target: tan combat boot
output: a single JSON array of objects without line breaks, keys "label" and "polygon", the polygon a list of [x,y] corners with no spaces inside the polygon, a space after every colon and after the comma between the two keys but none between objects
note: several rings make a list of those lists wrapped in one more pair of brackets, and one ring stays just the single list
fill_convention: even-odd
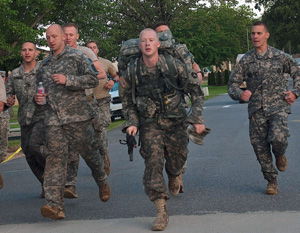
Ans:
[{"label": "tan combat boot", "polygon": [[168,185],[170,193],[174,196],[175,196],[179,193],[181,186],[181,184],[179,176],[175,177],[176,178],[169,176],[168,179]]},{"label": "tan combat boot", "polygon": [[183,184],[182,173],[179,177],[179,181],[180,185],[179,193],[184,193]]},{"label": "tan combat boot", "polygon": [[110,199],[111,191],[111,190],[106,180],[106,183],[103,185],[99,187],[99,195],[102,202],[106,202]]},{"label": "tan combat boot", "polygon": [[153,223],[152,226],[152,231],[163,231],[167,225],[169,220],[168,214],[166,208],[166,200],[164,199],[159,199],[155,201],[154,202],[154,203],[157,209],[157,213],[156,218]]},{"label": "tan combat boot", "polygon": [[53,206],[45,205],[41,207],[41,213],[43,217],[48,218],[55,220],[58,220],[65,219],[65,215],[61,208],[57,206]]},{"label": "tan combat boot", "polygon": [[278,190],[278,187],[277,182],[275,177],[274,179],[273,179],[269,181],[268,182],[267,188],[266,190],[266,194],[271,195],[276,195]]},{"label": "tan combat boot", "polygon": [[281,155],[283,156],[276,157],[276,167],[277,167],[279,171],[284,172],[287,168],[288,164],[287,166],[287,159],[285,155]]},{"label": "tan combat boot", "polygon": [[78,198],[78,194],[76,192],[76,187],[73,185],[68,185],[66,186],[65,187],[64,194],[64,198],[72,199],[74,198]]}]

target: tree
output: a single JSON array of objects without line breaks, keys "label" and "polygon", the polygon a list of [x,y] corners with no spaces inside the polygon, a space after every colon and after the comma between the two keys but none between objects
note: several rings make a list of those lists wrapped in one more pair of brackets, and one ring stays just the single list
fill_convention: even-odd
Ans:
[{"label": "tree", "polygon": [[16,67],[20,59],[20,46],[23,41],[30,40],[40,45],[46,44],[43,34],[48,24],[57,23],[62,25],[68,22],[76,23],[79,28],[80,37],[79,44],[92,40],[98,41],[100,50],[99,55],[108,59],[112,60],[117,58],[122,42],[131,38],[137,38],[140,31],[146,27],[152,27],[155,22],[164,21],[169,24],[174,35],[183,43],[187,44],[188,48],[195,56],[195,60],[202,65],[208,65],[217,64],[227,59],[234,59],[238,53],[244,53],[246,46],[246,27],[251,20],[253,13],[249,8],[243,7],[236,8],[237,1],[210,0],[211,7],[200,4],[198,0],[145,0],[139,1],[133,0],[39,0],[0,0],[0,69],[9,70]]},{"label": "tree", "polygon": [[209,8],[205,7],[199,8],[191,13],[188,20],[182,20],[176,23],[172,29],[174,35],[187,45],[189,49],[195,56],[195,60],[202,66],[208,66],[214,64],[219,65],[224,61],[230,60],[234,61],[238,53],[245,53],[247,50],[247,26],[252,24],[254,14],[249,7],[243,6],[237,8],[231,5],[221,3],[221,6],[213,5]]},{"label": "tree", "polygon": [[[104,0],[100,1],[94,0],[67,0],[63,1],[57,0],[0,0],[0,7],[0,66],[9,69],[16,67],[20,59],[20,45],[25,41],[32,41],[39,45],[45,45],[46,43],[42,36],[45,30],[45,27],[52,23],[56,23],[63,24],[67,22],[73,22],[78,23],[80,31],[85,35],[90,36],[95,34],[95,31],[98,35],[105,31],[103,21],[98,15],[101,12],[103,4],[107,6],[111,2]],[[5,66],[3,65],[5,61]]]},{"label": "tree", "polygon": [[275,1],[271,1],[274,3],[268,7],[265,11],[263,15],[262,19],[268,26],[270,34],[269,44],[280,49],[285,50],[291,54],[294,53],[300,53],[300,45],[299,41],[300,35],[300,31],[298,30],[300,27],[300,14],[299,16],[300,8],[300,4],[299,0],[279,0]]}]

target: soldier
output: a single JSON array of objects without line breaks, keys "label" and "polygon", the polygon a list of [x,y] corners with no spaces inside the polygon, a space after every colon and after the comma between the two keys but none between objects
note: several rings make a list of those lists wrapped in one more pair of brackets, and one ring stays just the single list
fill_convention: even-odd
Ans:
[{"label": "soldier", "polygon": [[[0,114],[3,111],[4,105],[6,102],[6,94],[4,82],[2,78],[0,78]],[[4,184],[4,183],[1,173],[0,174],[0,189],[2,189],[2,188]],[[2,162],[0,159],[0,163]]]},{"label": "soldier", "polygon": [[[188,51],[186,46],[184,45],[179,45],[181,46],[184,48],[185,48],[184,54],[181,54],[182,58],[183,56],[186,63],[186,65],[190,67],[190,69],[195,71],[200,81],[200,85],[202,82],[202,80],[204,76],[204,74],[201,70],[198,64],[194,61],[194,57],[192,53]],[[170,31],[169,26],[164,22],[157,22],[153,27],[154,30],[158,33],[164,32],[166,31]],[[187,95],[184,101],[185,103],[184,107],[189,107],[188,99]],[[182,174],[186,171],[187,166],[187,162],[186,162],[183,169]],[[180,194],[184,192],[183,186],[181,186],[180,190]],[[181,48],[180,50],[176,50],[179,51],[183,51]]]},{"label": "soldier", "polygon": [[[288,116],[291,112],[291,106],[299,96],[300,92],[300,72],[299,67],[295,60],[283,52],[268,45],[267,41],[270,35],[266,24],[260,21],[253,23],[251,37],[254,48],[243,56],[239,62],[236,68],[232,73],[228,85],[228,93],[232,99],[246,101],[249,99],[248,111],[249,117],[249,125],[250,139],[262,171],[264,177],[268,182],[266,194],[271,195],[277,194],[278,188],[276,177],[279,174],[273,164],[272,151],[276,160],[276,166],[278,170],[284,172],[287,168],[287,160],[285,154],[288,143],[287,138],[289,135],[289,130],[287,126],[287,120]],[[294,89],[289,92],[289,76],[294,80]],[[243,91],[240,87],[244,80],[247,84],[247,90]]]},{"label": "soldier", "polygon": [[65,219],[64,208],[63,195],[66,179],[66,165],[69,148],[73,148],[74,151],[78,151],[92,171],[92,174],[99,188],[99,193],[100,199],[104,202],[109,200],[111,192],[104,169],[103,160],[94,139],[94,132],[91,121],[95,114],[85,95],[85,89],[96,87],[98,84],[97,71],[93,64],[87,56],[81,52],[64,44],[66,37],[61,26],[57,24],[52,24],[46,31],[46,37],[48,45],[51,49],[50,55],[43,60],[37,73],[37,82],[43,82],[46,90],[46,94],[36,94],[35,99],[36,103],[40,105],[45,98],[47,99],[45,114],[45,124],[46,146],[42,148],[46,156],[46,163],[44,175],[44,187],[47,204],[41,207],[41,214],[45,217],[56,220]]},{"label": "soldier", "polygon": [[[187,158],[188,148],[187,150],[188,141],[187,128],[188,124],[192,124],[199,135],[205,130],[204,122],[202,117],[203,95],[198,78],[188,78],[183,64],[178,60],[172,57],[170,58],[175,68],[176,76],[170,76],[169,69],[164,55],[158,55],[158,49],[160,45],[156,32],[149,28],[142,31],[139,38],[139,47],[143,56],[135,60],[133,66],[128,66],[126,77],[120,77],[120,85],[123,108],[123,114],[126,120],[122,128],[122,131],[134,136],[139,129],[139,136],[141,144],[140,152],[145,161],[145,168],[143,180],[144,189],[149,198],[155,205],[157,209],[157,214],[152,226],[152,230],[164,230],[168,222],[168,216],[166,208],[166,201],[169,197],[163,175],[164,160],[166,160],[165,168],[168,175],[168,185],[170,193],[175,196],[179,193],[181,182],[180,178],[184,164]],[[186,115],[185,109],[182,105],[180,90],[184,87],[184,91],[191,94],[192,104],[192,110],[189,116]]]},{"label": "soldier", "polygon": [[[102,66],[97,57],[92,50],[84,46],[77,45],[77,41],[79,38],[78,28],[76,24],[72,23],[68,23],[63,26],[64,32],[66,36],[66,40],[65,43],[69,46],[73,48],[77,49],[84,53],[87,57],[91,59],[99,73],[97,76],[100,82],[104,82],[102,81],[106,79],[106,74],[103,69]],[[78,196],[76,189],[77,174],[78,170],[79,162],[79,155],[77,151],[72,151],[72,147],[68,157],[67,168],[67,175],[65,188],[64,195],[65,198],[77,198]],[[93,89],[86,89],[85,91],[87,98],[90,102],[91,106],[96,110],[94,111],[101,112],[98,108],[97,102],[94,94]],[[96,136],[101,133],[101,129],[95,128],[95,122],[97,122],[99,118],[98,114],[92,121],[94,128]],[[99,140],[95,141],[100,144]]]},{"label": "soldier", "polygon": [[[99,132],[101,134],[95,135],[100,142],[100,152],[104,159],[104,163],[106,174],[109,175],[110,171],[110,161],[108,151],[108,140],[106,130],[109,125],[110,125],[111,121],[110,106],[111,98],[109,92],[109,90],[113,88],[114,84],[119,81],[119,77],[116,69],[110,61],[104,58],[98,57],[99,60],[105,72],[110,75],[113,79],[108,80],[107,76],[105,79],[99,80],[99,85],[94,89],[94,93],[98,103],[99,109],[99,121],[98,123],[101,130]],[[99,51],[97,43],[94,41],[90,41],[85,45],[93,51],[97,57]]]},{"label": "soldier", "polygon": [[[43,186],[43,176],[45,164],[45,158],[41,152],[40,148],[44,143],[44,122],[43,118],[44,112],[44,106],[37,106],[33,99],[37,91],[36,74],[39,64],[37,61],[37,57],[39,52],[33,42],[27,41],[22,44],[21,53],[23,61],[21,66],[13,70],[9,76],[6,92],[8,97],[6,107],[12,107],[15,103],[15,95],[19,102],[18,119],[21,129],[21,146],[28,164],[33,173]],[[44,193],[42,189],[41,197],[44,198]]]}]

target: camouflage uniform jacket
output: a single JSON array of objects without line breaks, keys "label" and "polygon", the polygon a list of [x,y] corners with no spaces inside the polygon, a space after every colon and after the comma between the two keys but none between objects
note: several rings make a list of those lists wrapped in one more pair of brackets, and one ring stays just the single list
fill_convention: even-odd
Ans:
[{"label": "camouflage uniform jacket", "polygon": [[[85,89],[92,88],[98,85],[97,71],[89,58],[80,51],[66,46],[62,52],[55,57],[51,54],[42,61],[37,72],[37,82],[43,82],[47,96],[47,108],[45,116],[45,125],[59,125],[77,122],[85,121],[94,117],[96,113],[89,104],[85,94]],[[66,85],[58,85],[53,82],[52,77],[53,74],[62,74],[66,76]]]},{"label": "camouflage uniform jacket", "polygon": [[[188,82],[184,90],[185,93],[190,93],[192,105],[190,114],[187,116],[185,115],[178,120],[184,120],[188,123],[196,123],[203,124],[204,122],[202,115],[203,104],[204,100],[204,96],[200,86],[199,79],[197,78],[189,78],[187,81],[187,75],[185,71],[185,67],[179,60],[174,58],[175,66],[177,70],[178,78],[178,82],[181,87],[188,81]],[[123,126],[122,132],[125,132],[126,128],[130,126],[134,126],[138,127],[141,123],[141,114],[139,111],[137,106],[138,104],[134,103],[132,96],[132,82],[130,72],[130,64],[125,75],[125,76],[120,78],[120,83],[119,88],[120,92],[120,96],[122,100],[122,111],[126,121]],[[140,88],[139,87],[138,80],[145,79],[151,77],[151,82],[155,82],[155,75],[144,64],[141,57],[140,59],[140,77],[135,77],[136,85],[136,89]],[[165,57],[163,55],[159,55],[159,59],[156,65],[156,71],[161,73],[168,72],[168,67],[166,63]],[[178,105],[174,110],[174,112],[185,111],[182,105]],[[137,58],[134,66],[136,71],[137,63]],[[136,102],[138,102],[138,95],[136,91]],[[151,99],[150,102],[154,102]],[[149,109],[146,110],[149,112]]]},{"label": "camouflage uniform jacket", "polygon": [[266,53],[262,56],[260,55],[253,49],[243,56],[236,68],[232,73],[228,85],[228,93],[233,100],[238,100],[243,91],[239,87],[245,80],[247,84],[247,89],[251,91],[252,95],[249,101],[248,109],[249,119],[257,110],[262,109],[265,115],[268,116],[280,112],[284,112],[291,113],[290,105],[285,100],[284,92],[289,90],[289,84],[288,80],[290,76],[293,79],[294,83],[292,92],[296,95],[297,99],[300,94],[300,70],[297,62],[288,55],[283,52],[272,47],[268,46]]},{"label": "camouflage uniform jacket", "polygon": [[29,125],[37,121],[43,117],[43,110],[44,106],[37,106],[34,101],[34,97],[37,91],[36,74],[39,64],[37,64],[30,72],[26,73],[23,64],[19,67],[13,70],[8,78],[8,82],[6,88],[7,97],[12,97],[10,96],[16,95],[19,103],[18,120],[20,125]]}]

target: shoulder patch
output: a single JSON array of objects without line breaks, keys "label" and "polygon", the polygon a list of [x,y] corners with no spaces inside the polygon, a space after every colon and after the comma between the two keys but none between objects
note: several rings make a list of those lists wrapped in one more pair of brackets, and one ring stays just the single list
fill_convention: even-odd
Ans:
[{"label": "shoulder patch", "polygon": [[124,89],[127,85],[127,82],[125,80],[123,76],[122,75],[119,79],[119,82]]}]

